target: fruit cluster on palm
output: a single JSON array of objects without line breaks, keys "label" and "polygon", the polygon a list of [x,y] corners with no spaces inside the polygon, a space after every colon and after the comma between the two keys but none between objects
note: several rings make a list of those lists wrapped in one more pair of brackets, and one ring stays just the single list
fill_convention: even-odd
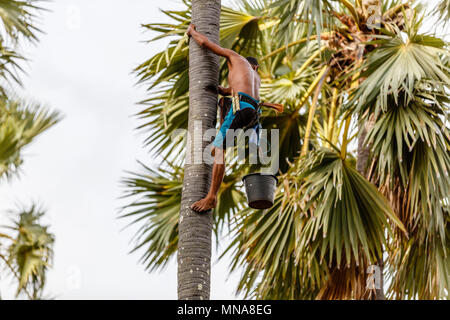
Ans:
[{"label": "fruit cluster on palm", "polygon": [[[394,299],[435,299],[447,296],[450,287],[449,228],[450,160],[448,125],[449,55],[447,43],[434,35],[421,33],[424,11],[420,5],[410,1],[374,1],[256,0],[239,2],[234,9],[222,7],[220,35],[221,44],[242,54],[259,57],[262,82],[261,98],[285,104],[285,111],[280,116],[265,110],[262,119],[263,128],[280,130],[280,181],[274,207],[264,212],[255,211],[246,207],[240,179],[253,168],[232,158],[214,215],[215,237],[230,229],[234,239],[225,252],[233,254],[231,270],[242,270],[242,276],[237,290],[249,297],[264,299],[382,299],[383,292],[366,285],[369,266],[377,265],[385,270],[388,297]],[[138,115],[143,123],[140,129],[150,132],[146,142],[165,164],[157,171],[145,167],[144,173],[133,175],[123,181],[132,200],[124,215],[143,225],[136,237],[136,249],[144,250],[143,263],[151,270],[164,266],[177,250],[180,195],[183,177],[184,139],[173,138],[178,129],[188,127],[188,49],[184,34],[190,22],[190,4],[186,2],[186,11],[162,11],[175,22],[150,24],[143,27],[160,34],[152,40],[170,38],[169,46],[135,69],[140,81],[148,85],[149,97],[141,103],[146,108]],[[227,67],[222,60],[220,78],[225,85]]]},{"label": "fruit cluster on palm", "polygon": [[[59,112],[53,112],[37,104],[28,102],[18,98],[14,91],[14,86],[21,85],[20,76],[22,72],[21,63],[26,60],[20,53],[20,45],[25,41],[33,43],[37,42],[37,34],[40,30],[35,27],[37,15],[42,9],[38,6],[40,1],[36,0],[19,1],[15,0],[0,0],[0,18],[1,22],[0,33],[0,183],[19,175],[21,166],[23,162],[23,150],[40,135],[59,121],[60,117]],[[7,226],[5,230],[12,230],[18,233],[3,232],[3,225],[0,236],[0,277],[4,279],[9,272],[18,282],[17,295],[24,293],[28,299],[41,299],[45,280],[45,272],[52,255],[53,236],[47,232],[47,227],[39,226],[39,218],[44,214],[33,205],[29,210],[21,210],[17,214],[19,220],[12,226]]]}]

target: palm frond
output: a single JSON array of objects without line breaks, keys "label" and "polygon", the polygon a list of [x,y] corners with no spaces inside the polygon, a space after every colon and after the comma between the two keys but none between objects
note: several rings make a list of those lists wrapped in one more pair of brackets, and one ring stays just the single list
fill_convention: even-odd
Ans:
[{"label": "palm frond", "polygon": [[254,51],[261,33],[259,27],[260,17],[251,15],[244,12],[237,11],[223,6],[221,14],[220,40],[223,47],[236,49],[240,51],[244,51],[249,52]]},{"label": "palm frond", "polygon": [[[397,207],[404,223],[413,226],[417,224],[417,219],[425,219],[428,232],[432,230],[439,231],[442,238],[444,234],[444,215],[442,202],[450,192],[450,183],[448,176],[450,168],[449,141],[448,131],[441,119],[449,112],[444,103],[430,103],[428,98],[436,98],[429,94],[422,94],[416,91],[416,97],[414,101],[404,104],[405,98],[401,97],[401,104],[396,104],[393,97],[388,97],[389,109],[377,118],[374,126],[367,136],[367,143],[371,144],[373,153],[376,158],[376,175],[380,185],[388,184],[393,187],[396,178],[407,193],[408,205]],[[430,216],[429,212],[434,212]]]},{"label": "palm frond", "polygon": [[139,174],[131,173],[130,177],[124,179],[123,184],[126,190],[123,197],[133,197],[134,201],[125,207],[121,218],[132,218],[130,225],[140,225],[135,237],[135,246],[132,252],[143,250],[141,261],[148,270],[154,270],[160,268],[164,268],[173,256],[177,249],[178,241],[178,224],[183,176],[181,170],[171,166],[167,169],[160,169],[156,171],[142,164],[145,174]]},{"label": "palm frond", "polygon": [[[167,162],[166,168],[161,167],[156,171],[142,164],[145,173],[129,173],[129,177],[122,180],[125,191],[124,198],[132,199],[132,202],[124,207],[120,218],[132,219],[128,226],[138,226],[135,237],[135,246],[132,252],[143,252],[140,262],[144,264],[147,270],[152,271],[164,268],[177,251],[178,243],[178,226],[183,176],[183,169]],[[243,202],[244,194],[236,188],[236,181],[240,176],[240,170],[236,170],[234,175],[228,175],[224,180],[223,185],[218,196],[218,204],[214,214],[214,232],[218,238],[225,223],[231,221],[231,216]]]},{"label": "palm frond", "polygon": [[238,292],[244,293],[245,298],[268,299],[314,299],[328,274],[327,268],[320,264],[318,255],[311,251],[305,252],[303,259],[297,259],[295,254],[298,245],[301,229],[307,219],[306,215],[301,210],[301,203],[299,199],[299,192],[296,187],[297,181],[296,177],[290,174],[286,174],[281,178],[282,182],[277,191],[274,205],[271,209],[263,211],[257,211],[246,208],[238,214],[232,231],[234,239],[224,254],[230,252],[232,257],[231,271],[243,269],[240,281],[238,285]]},{"label": "palm frond", "polygon": [[450,257],[449,253],[450,239],[450,230],[449,211],[447,206],[447,220],[443,223],[446,229],[445,234],[445,238],[441,239],[439,235],[434,234],[424,235],[420,233],[403,242],[393,242],[391,252],[389,258],[389,274],[390,285],[388,290],[390,298],[395,299],[449,299],[450,277]]},{"label": "palm frond", "polygon": [[299,178],[304,179],[303,188],[303,199],[306,203],[304,210],[314,209],[312,216],[306,223],[301,233],[301,238],[299,246],[300,251],[306,250],[317,241],[320,243],[319,249],[322,259],[327,255],[330,262],[335,261],[338,268],[347,266],[349,268],[354,260],[357,266],[365,264],[365,260],[376,261],[377,257],[382,256],[381,247],[386,243],[385,230],[389,230],[388,220],[401,229],[405,230],[402,224],[390,207],[387,201],[373,185],[365,179],[351,166],[335,152],[324,149],[313,153],[308,157],[302,165]]},{"label": "palm frond", "polygon": [[51,111],[38,105],[31,104],[20,100],[13,100],[6,98],[0,99],[0,179],[4,176],[9,177],[16,173],[23,161],[22,156],[22,152],[23,148],[30,144],[37,137],[60,121],[61,117],[59,113],[55,111]]},{"label": "palm frond", "polygon": [[16,83],[20,85],[21,81],[19,77],[19,72],[24,72],[20,65],[20,62],[25,60],[24,57],[17,52],[13,49],[8,47],[4,44],[4,41],[0,40],[0,79],[6,84],[0,85],[0,96],[6,96],[7,92],[6,85],[10,85],[12,83]]},{"label": "palm frond", "polygon": [[15,41],[17,41],[20,36],[32,41],[37,41],[37,35],[40,31],[36,26],[37,14],[44,9],[38,5],[44,1],[40,0],[30,0],[26,1],[10,0],[0,0],[0,17],[2,24],[4,34],[0,34],[0,38],[4,39],[6,35]]},{"label": "palm frond", "polygon": [[442,20],[444,23],[446,25],[450,19],[450,0],[441,0],[438,5],[439,6],[436,6],[434,10],[434,14],[439,16],[440,20]]},{"label": "palm frond", "polygon": [[449,54],[444,41],[431,35],[418,34],[422,21],[416,14],[406,21],[406,29],[403,31],[394,26],[394,32],[384,31],[387,36],[380,36],[378,40],[371,43],[379,45],[368,57],[362,68],[361,78],[365,79],[356,91],[353,98],[357,105],[357,110],[361,115],[368,108],[378,108],[385,111],[388,106],[388,96],[391,94],[397,104],[400,93],[407,92],[405,97],[408,101],[414,98],[413,92],[417,82],[428,80],[434,86],[441,87],[450,83],[449,70],[444,64],[441,57]]},{"label": "palm frond", "polygon": [[319,38],[325,23],[327,22],[332,15],[330,10],[332,9],[331,1],[327,0],[279,0],[273,2],[274,14],[276,16],[281,20],[279,27],[280,31],[295,19],[298,19],[302,21],[309,22],[308,35],[311,35],[314,27]]},{"label": "palm frond", "polygon": [[[27,40],[33,43],[38,41],[37,35],[41,32],[37,26],[39,13],[44,10],[39,5],[44,0],[31,0],[27,1],[9,0],[0,0],[0,79],[7,84],[11,82],[21,85],[19,74],[23,71],[19,63],[25,59],[19,52],[19,40]],[[2,84],[0,88],[0,95],[5,96],[7,88]]]},{"label": "palm frond", "polygon": [[[368,299],[372,293],[365,289],[366,267],[380,261],[384,251],[391,282],[388,296],[392,298],[440,298],[448,291],[448,217],[449,171],[448,98],[450,61],[447,43],[433,35],[418,33],[423,20],[417,16],[421,9],[410,1],[393,0],[381,2],[382,28],[371,30],[367,3],[356,1],[239,0],[233,9],[223,8],[221,43],[241,54],[263,57],[259,71],[262,79],[261,98],[285,104],[285,112],[279,116],[264,110],[262,121],[264,128],[280,130],[280,182],[274,207],[264,213],[244,208],[239,180],[243,174],[256,168],[231,159],[216,213],[215,236],[227,221],[233,223],[233,242],[227,250],[233,252],[232,270],[244,269],[238,289],[248,297],[263,299]],[[184,159],[182,139],[173,141],[172,135],[178,128],[186,128],[188,104],[187,46],[183,35],[191,18],[189,9],[182,11],[163,11],[176,22],[172,24],[152,24],[145,27],[158,33],[155,40],[171,36],[169,46],[136,69],[140,81],[148,86],[149,96],[143,103],[147,108],[139,114],[143,122],[142,129],[149,129],[147,143],[165,157],[175,153],[174,164],[180,167]],[[160,264],[174,254],[167,251],[169,238],[153,232],[166,220],[152,222],[152,209],[163,217],[170,209],[164,201],[175,207],[175,192],[164,194],[164,186],[176,181],[174,168],[166,175],[158,171],[143,179],[154,183],[155,178],[165,176],[151,189],[158,191],[154,194],[144,188],[135,194],[144,195],[139,206],[129,209],[144,223],[157,243],[147,254]],[[349,131],[357,118],[362,125],[375,121],[364,142],[370,150],[369,181],[357,172],[350,142],[359,135]],[[305,107],[316,101],[317,110],[311,109],[309,156],[298,157],[304,143],[306,122]],[[323,71],[330,69],[316,95],[312,96]],[[171,219],[165,235],[177,236],[174,223]],[[221,71],[222,84],[226,85],[227,68],[223,60]],[[410,264],[417,266],[410,275],[407,270]],[[146,239],[145,249],[154,240]],[[130,181],[129,191],[136,187]]]},{"label": "palm frond", "polygon": [[48,227],[40,224],[40,219],[44,216],[45,212],[34,205],[27,209],[21,209],[16,213],[19,217],[9,229],[15,234],[10,236],[12,243],[7,249],[8,253],[6,261],[11,270],[18,279],[19,283],[17,291],[17,295],[24,292],[28,294],[30,299],[41,299],[46,280],[46,273],[53,259],[53,253],[54,235],[48,231]]}]

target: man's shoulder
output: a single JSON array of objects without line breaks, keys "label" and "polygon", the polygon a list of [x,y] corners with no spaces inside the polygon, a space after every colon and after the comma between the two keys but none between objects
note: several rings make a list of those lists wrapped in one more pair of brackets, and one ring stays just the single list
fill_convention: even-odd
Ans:
[{"label": "man's shoulder", "polygon": [[230,58],[234,59],[232,60],[243,61],[247,61],[246,58],[241,55],[235,51],[231,49],[227,49],[230,51]]}]

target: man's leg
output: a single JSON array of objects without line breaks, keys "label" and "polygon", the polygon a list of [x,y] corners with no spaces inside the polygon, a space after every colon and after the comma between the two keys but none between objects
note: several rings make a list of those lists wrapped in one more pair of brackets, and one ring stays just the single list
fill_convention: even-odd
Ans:
[{"label": "man's leg", "polygon": [[223,180],[225,171],[225,151],[220,148],[215,148],[214,162],[212,174],[212,180],[210,189],[208,195],[203,199],[193,204],[191,207],[194,211],[203,212],[215,208],[217,204],[217,195]]},{"label": "man's leg", "polygon": [[[225,150],[217,147],[213,147],[211,153],[214,158],[214,162],[213,166],[211,186],[207,196],[203,199],[194,203],[191,207],[194,211],[203,212],[216,207],[217,201],[217,195],[224,177],[225,169]],[[224,112],[223,108],[225,107],[224,102],[224,98],[221,98],[219,102],[220,110],[220,124],[222,127],[224,120]]]}]

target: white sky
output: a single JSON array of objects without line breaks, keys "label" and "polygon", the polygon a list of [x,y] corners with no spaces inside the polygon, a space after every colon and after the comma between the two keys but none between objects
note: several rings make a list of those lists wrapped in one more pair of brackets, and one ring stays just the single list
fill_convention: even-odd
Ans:
[{"label": "white sky", "polygon": [[[124,202],[117,199],[122,193],[118,183],[124,175],[124,170],[138,170],[137,159],[156,167],[142,146],[143,137],[133,130],[139,123],[131,115],[142,109],[134,104],[146,95],[143,87],[134,87],[135,79],[130,73],[135,66],[164,47],[164,43],[148,45],[140,42],[151,37],[151,34],[143,34],[139,24],[167,21],[157,8],[171,9],[181,7],[177,0],[158,1],[132,0],[125,2],[101,0],[81,1],[58,0],[45,5],[53,12],[44,13],[42,27],[46,34],[40,36],[41,42],[26,52],[31,61],[27,66],[28,76],[24,77],[24,96],[46,104],[61,111],[65,117],[63,121],[41,137],[27,149],[21,178],[0,185],[0,225],[4,225],[10,217],[4,211],[14,208],[16,203],[30,203],[37,200],[49,210],[46,219],[56,237],[54,266],[48,274],[47,295],[59,299],[176,299],[176,265],[174,260],[163,272],[148,274],[138,262],[139,255],[128,255],[133,229],[122,230],[127,221],[116,220],[118,209]],[[239,274],[228,277],[228,259],[213,265],[211,298],[216,299],[233,299]],[[0,291],[3,298],[13,298],[15,287],[10,278],[1,278]],[[217,250],[213,261],[217,259]]]},{"label": "white sky", "polygon": [[[141,42],[151,37],[150,33],[144,34],[140,23],[167,22],[157,7],[172,9],[180,6],[177,1],[171,0],[162,3],[158,1],[136,0],[124,2],[103,0],[79,1],[59,0],[45,5],[53,11],[44,14],[42,28],[46,34],[40,36],[41,42],[27,52],[32,62],[27,66],[28,76],[24,77],[25,95],[63,112],[65,120],[40,137],[27,149],[21,178],[0,185],[0,226],[9,221],[4,211],[15,207],[16,203],[39,201],[48,209],[47,222],[56,237],[54,265],[48,276],[47,295],[62,299],[176,299],[176,265],[174,260],[164,272],[148,274],[138,262],[139,254],[128,255],[133,229],[121,231],[128,221],[115,219],[122,201],[118,200],[122,190],[118,184],[125,170],[139,170],[136,158],[156,167],[142,146],[143,136],[133,130],[139,123],[131,115],[142,109],[134,104],[145,96],[144,88],[134,87],[135,79],[130,73],[134,67],[164,47],[164,43],[148,45]],[[237,281],[237,274],[226,283],[228,262],[223,261],[212,268],[212,299],[233,299]],[[10,278],[0,281],[0,290],[3,298],[12,298],[15,289]]]}]

